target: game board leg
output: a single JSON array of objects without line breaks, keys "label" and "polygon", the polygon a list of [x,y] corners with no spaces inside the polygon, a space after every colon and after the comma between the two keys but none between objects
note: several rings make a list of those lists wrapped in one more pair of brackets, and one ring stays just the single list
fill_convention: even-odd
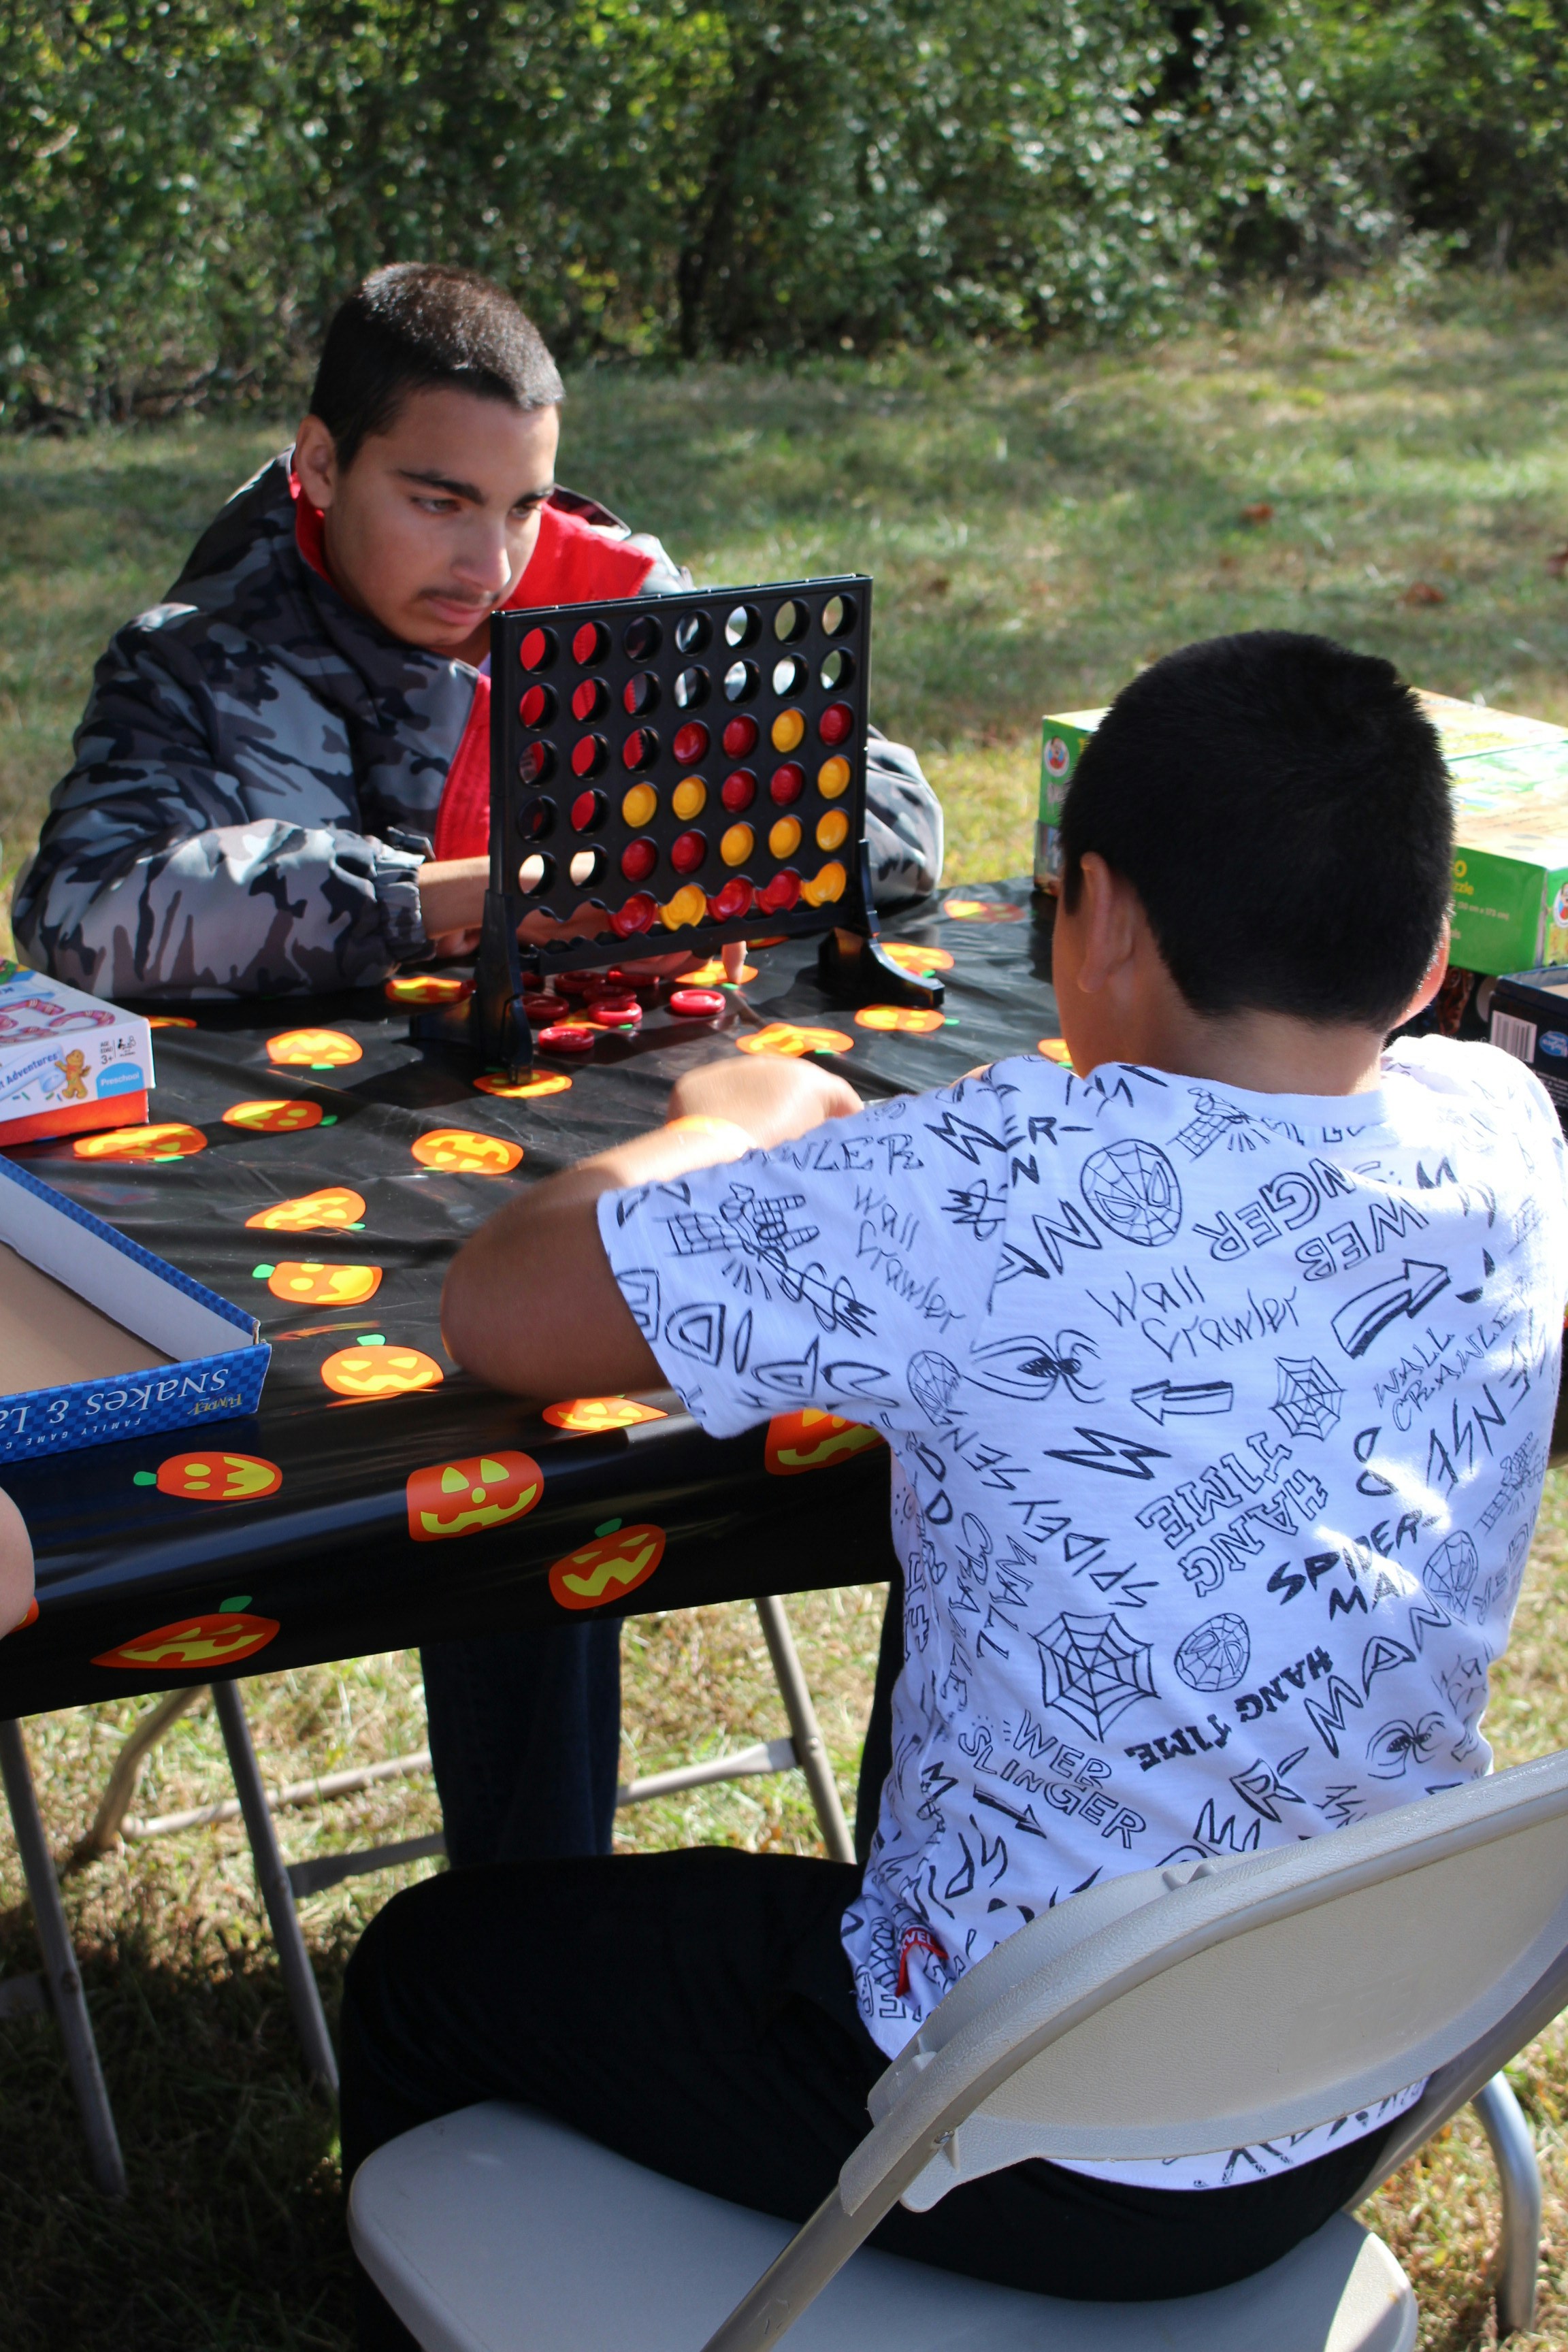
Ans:
[{"label": "game board leg", "polygon": [[891,960],[878,938],[841,928],[826,933],[818,951],[817,973],[819,983],[835,1002],[848,1004],[887,1003],[935,1010],[944,1003],[945,990],[940,979],[908,972]]}]

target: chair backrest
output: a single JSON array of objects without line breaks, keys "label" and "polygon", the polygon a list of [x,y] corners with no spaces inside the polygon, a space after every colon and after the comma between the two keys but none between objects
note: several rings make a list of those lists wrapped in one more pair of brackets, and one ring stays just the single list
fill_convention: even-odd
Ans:
[{"label": "chair backrest", "polygon": [[838,2193],[847,2214],[897,2198],[925,2208],[959,2182],[1032,2157],[1131,2159],[1227,2149],[1297,2132],[1361,2108],[1455,2063],[1529,2005],[1568,1949],[1568,1752],[1438,1793],[1323,1837],[1212,1864],[1130,1874],[1045,1915],[1007,1940],[958,1984],[872,2092],[873,2129],[843,2167]]}]

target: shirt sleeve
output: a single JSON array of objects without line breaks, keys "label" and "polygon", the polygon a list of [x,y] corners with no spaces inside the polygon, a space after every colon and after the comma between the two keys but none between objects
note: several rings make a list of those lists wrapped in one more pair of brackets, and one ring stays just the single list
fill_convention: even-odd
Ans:
[{"label": "shirt sleeve", "polygon": [[710,1435],[731,1436],[781,1412],[816,1406],[891,1431],[925,1425],[911,1399],[932,1389],[981,1337],[998,1263],[1006,1213],[1005,1116],[986,1076],[934,1094],[878,1102],[853,1118],[829,1121],[797,1141],[666,1183],[603,1195],[598,1204],[599,1231],[616,1281],[669,1382]]}]

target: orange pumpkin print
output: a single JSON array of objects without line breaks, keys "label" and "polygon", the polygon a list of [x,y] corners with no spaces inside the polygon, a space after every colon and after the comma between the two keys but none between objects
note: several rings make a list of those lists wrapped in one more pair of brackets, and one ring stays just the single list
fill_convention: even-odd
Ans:
[{"label": "orange pumpkin print", "polygon": [[954,898],[943,901],[942,912],[951,919],[994,924],[1015,922],[1024,919],[1024,908],[1007,902],[984,901],[973,898]]},{"label": "orange pumpkin print", "polygon": [[505,1525],[529,1513],[538,1502],[542,1491],[542,1474],[532,1457],[518,1451],[500,1453],[427,1465],[411,1473],[405,1486],[409,1534],[416,1543],[444,1540]]},{"label": "orange pumpkin print", "polygon": [[417,1349],[388,1346],[366,1347],[363,1345],[342,1349],[329,1356],[320,1369],[323,1383],[337,1394],[351,1398],[377,1398],[416,1391],[443,1382],[443,1370],[427,1355]]},{"label": "orange pumpkin print", "polygon": [[516,1082],[510,1081],[500,1073],[486,1073],[472,1080],[475,1088],[490,1096],[506,1099],[529,1099],[570,1090],[573,1081],[569,1075],[556,1072],[534,1071]]},{"label": "orange pumpkin print", "polygon": [[223,1123],[255,1132],[292,1132],[314,1128],[321,1123],[322,1112],[318,1104],[300,1098],[268,1098],[236,1102],[222,1113]]},{"label": "orange pumpkin print", "polygon": [[383,1280],[383,1269],[376,1265],[283,1261],[272,1265],[254,1269],[256,1276],[266,1279],[271,1294],[289,1304],[319,1303],[340,1306],[362,1304],[374,1295]]},{"label": "orange pumpkin print", "polygon": [[828,1412],[807,1408],[774,1417],[768,1425],[764,1454],[765,1470],[772,1475],[787,1476],[832,1465],[883,1443],[879,1432]]},{"label": "orange pumpkin print", "polygon": [[[161,1462],[153,1483],[161,1493],[184,1499],[224,1503],[254,1501],[278,1492],[282,1483],[282,1468],[266,1458],[239,1454],[206,1451],[178,1454]],[[148,1483],[151,1474],[138,1473],[135,1483]]]},{"label": "orange pumpkin print", "polygon": [[143,1164],[175,1160],[205,1150],[207,1139],[201,1130],[183,1122],[120,1128],[105,1133],[77,1138],[73,1145],[74,1155],[88,1160],[117,1160]]},{"label": "orange pumpkin print", "polygon": [[576,1433],[588,1433],[622,1428],[668,1419],[667,1412],[627,1398],[616,1396],[570,1400],[553,1403],[544,1409],[542,1418],[555,1427]]},{"label": "orange pumpkin print", "polygon": [[216,1667],[227,1666],[265,1648],[281,1630],[279,1622],[238,1610],[225,1610],[166,1623],[92,1658],[95,1665],[107,1668],[162,1672],[190,1670],[209,1674]]},{"label": "orange pumpkin print", "polygon": [[1037,1051],[1045,1058],[1061,1066],[1070,1069],[1072,1066],[1070,1053],[1064,1040],[1058,1038],[1043,1038],[1037,1042]]},{"label": "orange pumpkin print", "polygon": [[878,1004],[863,1007],[853,1015],[857,1024],[876,1031],[921,1034],[930,1034],[941,1030],[945,1024],[943,1015],[935,1010]]},{"label": "orange pumpkin print", "polygon": [[384,996],[393,1003],[420,1006],[456,1003],[472,994],[473,982],[457,978],[432,974],[412,974],[391,978],[384,984]]},{"label": "orange pumpkin print", "polygon": [[847,1053],[852,1049],[854,1040],[846,1034],[832,1028],[773,1022],[756,1032],[735,1039],[738,1050],[752,1054],[770,1054],[796,1057],[814,1052]]},{"label": "orange pumpkin print", "polygon": [[279,1034],[266,1041],[268,1056],[280,1065],[321,1067],[347,1066],[362,1058],[363,1049],[359,1043],[343,1033],[331,1029],[305,1028]]},{"label": "orange pumpkin print", "polygon": [[904,942],[893,942],[883,940],[881,944],[886,956],[902,970],[919,975],[952,969],[955,960],[950,952],[940,948]]},{"label": "orange pumpkin print", "polygon": [[[721,958],[712,958],[679,975],[679,984],[682,987],[719,986],[726,982],[727,977]],[[757,977],[758,968],[751,964],[742,964],[738,974],[738,982],[741,985]]]},{"label": "orange pumpkin print", "polygon": [[613,1519],[597,1528],[594,1538],[554,1563],[548,1573],[551,1596],[564,1609],[578,1610],[595,1607],[629,1592],[651,1578],[665,1550],[666,1531],[649,1522],[627,1527]]},{"label": "orange pumpkin print", "polygon": [[197,1025],[195,1020],[186,1016],[146,1015],[149,1028],[170,1026],[191,1029],[195,1029]]},{"label": "orange pumpkin print", "polygon": [[357,1223],[364,1217],[365,1203],[362,1196],[346,1187],[327,1187],[311,1193],[279,1202],[245,1220],[247,1229],[300,1233],[316,1230],[341,1230]]},{"label": "orange pumpkin print", "polygon": [[516,1167],[524,1156],[521,1147],[502,1138],[473,1130],[450,1128],[429,1131],[416,1139],[410,1147],[413,1157],[423,1165],[433,1169],[492,1175],[504,1173]]}]

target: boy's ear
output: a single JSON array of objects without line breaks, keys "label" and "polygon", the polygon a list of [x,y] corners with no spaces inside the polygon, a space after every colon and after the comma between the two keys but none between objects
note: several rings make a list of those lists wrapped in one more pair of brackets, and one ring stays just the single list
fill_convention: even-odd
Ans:
[{"label": "boy's ear", "polygon": [[331,506],[340,477],[334,436],[322,419],[310,413],[301,421],[295,437],[294,467],[307,498],[320,510],[324,512]]},{"label": "boy's ear", "polygon": [[1449,920],[1446,916],[1438,943],[1427,970],[1417,990],[1394,1026],[1398,1028],[1412,1020],[1430,1004],[1441,989],[1448,970],[1451,931]]}]

